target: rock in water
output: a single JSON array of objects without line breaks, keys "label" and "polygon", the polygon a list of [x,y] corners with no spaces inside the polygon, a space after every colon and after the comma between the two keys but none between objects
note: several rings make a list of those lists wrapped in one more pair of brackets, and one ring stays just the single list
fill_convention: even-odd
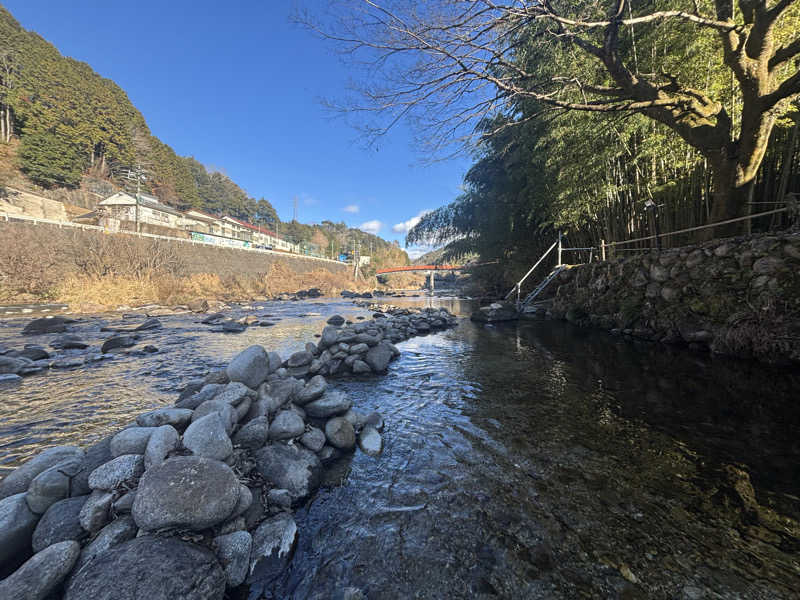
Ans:
[{"label": "rock in water", "polygon": [[39,516],[31,511],[27,504],[24,492],[0,500],[0,566],[20,555],[24,555],[28,550],[31,544],[31,537],[36,527]]},{"label": "rock in water", "polygon": [[35,335],[57,333],[65,333],[67,324],[75,322],[73,319],[62,317],[44,317],[29,322],[22,331],[22,335]]},{"label": "rock in water", "polygon": [[307,448],[313,452],[319,452],[327,441],[323,431],[315,427],[311,427],[308,431],[303,434],[300,439],[301,443]]},{"label": "rock in water", "polygon": [[298,392],[295,402],[299,405],[303,406],[321,397],[325,392],[327,387],[327,383],[324,377],[320,375],[316,375],[310,379],[306,385]]},{"label": "rock in water", "polygon": [[225,521],[233,511],[239,499],[240,494],[238,481],[233,471],[223,463],[203,457],[186,456],[170,458],[162,464],[147,471],[141,479],[132,508],[133,517],[140,528],[150,531],[166,527],[184,527],[196,530],[204,529]]},{"label": "rock in water", "polygon": [[35,477],[45,470],[67,459],[74,458],[82,458],[84,454],[83,450],[75,446],[58,446],[45,450],[6,476],[0,483],[0,499],[8,497],[26,491]]},{"label": "rock in water", "polygon": [[222,422],[221,414],[214,412],[192,423],[185,432],[183,438],[183,445],[195,455],[222,461],[232,454],[233,449],[231,441],[226,432],[226,424]]},{"label": "rock in water", "polygon": [[325,428],[325,435],[329,443],[335,447],[344,450],[352,449],[355,445],[356,441],[355,432],[351,423],[343,417],[335,417],[327,421]]},{"label": "rock in water", "polygon": [[34,531],[32,539],[32,548],[34,552],[39,552],[53,544],[65,541],[79,541],[88,536],[81,526],[79,519],[80,512],[88,496],[80,497],[70,498],[54,503],[41,518]]},{"label": "rock in water", "polygon": [[66,587],[65,600],[218,600],[224,597],[226,579],[223,569],[210,550],[173,538],[164,538],[149,536],[142,536],[115,546],[92,559],[71,577]]},{"label": "rock in water", "polygon": [[479,322],[491,323],[494,322],[516,320],[519,318],[519,314],[513,304],[496,302],[488,306],[482,307],[471,314],[471,320]]},{"label": "rock in water", "polygon": [[290,514],[282,513],[263,522],[256,530],[253,535],[250,568],[248,583],[254,585],[257,590],[258,585],[268,585],[276,579],[287,567],[293,556],[297,540],[297,528],[294,520]]},{"label": "rock in water", "polygon": [[345,323],[345,319],[341,316],[339,315],[335,315],[326,320],[329,325],[337,326],[337,327],[342,325]]},{"label": "rock in water", "polygon": [[358,445],[363,452],[371,456],[377,456],[382,452],[383,446],[383,441],[381,436],[377,429],[371,425],[365,425],[358,437]]},{"label": "rock in water", "polygon": [[308,496],[316,490],[320,484],[322,467],[318,457],[312,452],[296,445],[272,444],[265,447],[255,453],[256,465],[259,472],[271,483],[278,488],[287,489],[295,503]]},{"label": "rock in water", "polygon": [[256,389],[267,377],[269,370],[269,360],[266,352],[262,346],[258,345],[253,345],[243,351],[233,358],[229,364],[226,371],[231,382],[240,382],[252,389]]},{"label": "rock in water", "polygon": [[134,336],[124,335],[115,336],[108,339],[104,342],[101,348],[101,352],[105,354],[106,353],[113,349],[126,348],[133,346],[136,342],[136,338]]},{"label": "rock in water", "polygon": [[44,600],[55,590],[68,574],[77,560],[80,553],[80,545],[74,541],[65,541],[50,546],[33,556],[11,575],[0,583],[0,598],[12,600]]},{"label": "rock in water", "polygon": [[386,371],[391,360],[394,356],[392,349],[388,344],[384,343],[380,343],[372,348],[366,353],[364,360],[375,373],[382,373]]}]

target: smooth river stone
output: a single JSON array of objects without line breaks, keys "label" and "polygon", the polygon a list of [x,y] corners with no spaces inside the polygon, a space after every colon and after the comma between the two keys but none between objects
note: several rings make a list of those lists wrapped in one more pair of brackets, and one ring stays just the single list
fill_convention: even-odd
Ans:
[{"label": "smooth river stone", "polygon": [[69,573],[77,560],[80,552],[80,544],[74,541],[63,541],[50,546],[33,556],[11,575],[0,583],[0,598],[11,600],[44,600],[59,586]]},{"label": "smooth river stone", "polygon": [[14,559],[20,554],[26,553],[31,545],[31,538],[40,516],[31,511],[27,504],[24,492],[0,500],[0,566],[10,560]]},{"label": "smooth river stone", "polygon": [[241,382],[246,386],[253,389],[257,388],[266,378],[269,372],[269,360],[266,352],[262,346],[258,345],[253,345],[244,350],[231,360],[226,370],[227,374],[231,382]]},{"label": "smooth river stone", "polygon": [[0,482],[0,499],[8,497],[26,491],[35,477],[45,470],[67,459],[74,458],[82,458],[85,453],[77,446],[57,446],[43,451],[13,471]]},{"label": "smooth river stone", "polygon": [[170,458],[162,464],[146,471],[139,484],[132,510],[133,517],[140,528],[150,531],[168,527],[183,527],[195,530],[202,530],[222,522],[230,516],[237,504],[240,495],[237,477],[227,465],[218,461],[201,457],[188,456]]}]

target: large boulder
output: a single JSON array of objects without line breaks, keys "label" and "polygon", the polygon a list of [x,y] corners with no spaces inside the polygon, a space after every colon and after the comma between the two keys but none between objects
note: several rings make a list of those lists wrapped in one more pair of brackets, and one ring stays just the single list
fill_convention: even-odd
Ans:
[{"label": "large boulder", "polygon": [[0,566],[28,552],[31,546],[31,537],[36,527],[39,516],[30,510],[25,499],[25,493],[20,493],[0,500]]},{"label": "large boulder", "polygon": [[186,430],[183,436],[183,445],[195,455],[223,461],[232,454],[233,448],[232,443],[226,431],[226,424],[222,422],[221,414],[214,412],[192,423]]},{"label": "large boulder", "polygon": [[336,343],[339,336],[339,330],[337,327],[328,325],[324,328],[322,332],[321,338],[319,344],[320,348],[325,348],[331,346]]},{"label": "large boulder", "polygon": [[268,440],[269,430],[269,423],[266,416],[259,416],[254,418],[245,425],[234,435],[233,442],[236,446],[249,449],[257,449],[263,447]]},{"label": "large boulder", "polygon": [[322,397],[305,405],[304,409],[310,417],[319,418],[327,418],[345,413],[352,407],[352,402],[340,391],[328,389]]},{"label": "large boulder", "polygon": [[115,546],[94,557],[72,576],[66,585],[65,600],[218,600],[224,597],[226,579],[221,565],[210,550],[172,537],[142,536]]},{"label": "large boulder", "polygon": [[330,325],[336,326],[337,327],[342,326],[345,322],[345,318],[337,314],[329,318],[326,322]]},{"label": "large boulder", "polygon": [[305,424],[302,418],[296,412],[289,410],[285,410],[278,413],[272,422],[269,427],[269,440],[284,440],[294,438],[302,435],[305,430]]},{"label": "large boulder", "polygon": [[149,469],[141,479],[133,505],[132,513],[137,525],[142,529],[151,531],[167,527],[181,527],[197,530],[202,530],[225,521],[233,511],[239,499],[240,494],[238,481],[233,471],[222,462],[202,457],[187,456],[170,458],[162,464]]},{"label": "large boulder", "polygon": [[278,443],[266,446],[255,453],[256,466],[258,470],[274,487],[288,490],[292,497],[293,502],[298,502],[311,494],[318,488],[321,478],[321,464],[316,454],[297,445],[290,446],[285,444]]},{"label": "large boulder", "polygon": [[371,348],[364,356],[364,362],[366,362],[375,373],[382,373],[386,371],[389,364],[394,356],[392,349],[388,343],[381,343]]},{"label": "large boulder", "polygon": [[82,458],[84,454],[83,450],[75,446],[57,446],[43,451],[6,476],[0,483],[0,499],[8,497],[26,491],[35,477],[45,470],[67,459],[74,458]]},{"label": "large boulder", "polygon": [[253,534],[249,574],[247,581],[251,585],[251,589],[258,591],[260,586],[267,586],[274,581],[284,572],[291,560],[296,547],[297,539],[297,526],[290,513],[282,513],[263,522]]},{"label": "large boulder", "polygon": [[54,316],[56,317],[47,317],[35,319],[27,324],[22,331],[22,335],[36,335],[58,333],[64,333],[66,330],[66,325],[75,322],[75,320],[63,317]]},{"label": "large boulder", "polygon": [[226,370],[231,382],[240,382],[250,388],[255,389],[266,379],[269,371],[269,360],[266,352],[262,346],[258,345],[253,345],[244,350],[231,360]]},{"label": "large boulder", "polygon": [[515,306],[511,303],[497,302],[481,308],[471,314],[471,320],[479,322],[490,323],[495,322],[516,320],[519,318],[519,314]]},{"label": "large boulder", "polygon": [[51,595],[71,571],[80,553],[80,545],[74,541],[65,541],[50,546],[33,556],[11,575],[0,583],[0,598],[11,600],[44,600]]},{"label": "large boulder", "polygon": [[87,537],[87,533],[81,526],[79,519],[80,512],[88,496],[81,496],[65,499],[57,502],[50,506],[39,521],[33,533],[32,540],[32,548],[34,552],[39,552],[51,545],[59,542],[72,540],[79,541]]},{"label": "large boulder", "polygon": [[138,529],[131,515],[124,515],[117,518],[100,530],[96,537],[88,544],[83,549],[76,565],[76,571],[96,556],[105,552],[110,548],[124,542],[135,538]]},{"label": "large boulder", "polygon": [[295,368],[302,367],[308,365],[312,362],[313,358],[313,354],[307,351],[301,351],[295,353],[291,355],[287,361],[287,366],[290,368]]}]

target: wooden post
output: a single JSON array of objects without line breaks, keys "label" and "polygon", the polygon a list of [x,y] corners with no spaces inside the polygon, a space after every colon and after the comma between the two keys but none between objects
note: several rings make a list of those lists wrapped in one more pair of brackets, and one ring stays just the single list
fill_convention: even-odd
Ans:
[{"label": "wooden post", "polygon": [[559,230],[558,237],[558,259],[557,266],[561,266],[562,264],[562,235],[560,231]]},{"label": "wooden post", "polygon": [[606,246],[604,240],[601,239],[601,255],[602,261],[606,261]]}]

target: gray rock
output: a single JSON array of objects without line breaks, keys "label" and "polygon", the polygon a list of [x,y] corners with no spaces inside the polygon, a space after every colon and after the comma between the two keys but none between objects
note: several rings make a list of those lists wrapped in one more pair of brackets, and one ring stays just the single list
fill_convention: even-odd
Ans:
[{"label": "gray rock", "polygon": [[110,444],[110,451],[113,457],[116,457],[128,454],[144,454],[150,437],[155,430],[155,427],[130,427],[121,431],[112,438]]},{"label": "gray rock", "polygon": [[32,345],[26,345],[24,349],[19,353],[19,356],[34,361],[46,359],[50,358],[50,354],[40,346]]},{"label": "gray rock", "polygon": [[89,561],[68,580],[64,600],[218,600],[224,597],[226,579],[222,567],[210,550],[172,537],[157,537],[146,535],[111,547]]},{"label": "gray rock", "polygon": [[365,353],[369,350],[370,346],[366,343],[357,343],[349,348],[349,354],[361,354]]},{"label": "gray rock", "polygon": [[100,530],[96,537],[88,544],[84,547],[76,564],[74,571],[78,571],[93,558],[105,552],[112,547],[132,539],[136,538],[137,528],[133,518],[129,515],[125,515],[117,518]]},{"label": "gray rock", "polygon": [[123,495],[117,500],[112,504],[115,514],[129,513],[131,512],[134,500],[135,500],[136,490],[131,490]]},{"label": "gray rock", "polygon": [[369,425],[375,428],[379,432],[383,431],[384,427],[384,421],[382,416],[377,412],[372,412],[365,418],[364,423],[365,425]]},{"label": "gray rock", "polygon": [[16,559],[20,555],[26,554],[31,545],[31,539],[40,516],[32,512],[28,506],[23,492],[0,500],[0,566],[10,560]]},{"label": "gray rock", "polygon": [[[7,373],[9,374],[0,374],[0,385],[6,386],[10,386],[20,384],[23,379],[21,375]],[[32,373],[37,372],[42,369],[30,367],[24,367],[20,372],[26,375]]]},{"label": "gray rock", "polygon": [[245,530],[252,530],[262,519],[264,515],[264,506],[261,499],[261,493],[262,491],[260,487],[251,487],[250,489],[252,500],[250,507],[245,512],[242,516],[245,520]]},{"label": "gray rock", "polygon": [[286,410],[278,413],[270,425],[268,435],[270,440],[281,440],[290,439],[302,435],[305,430],[305,425],[302,418],[294,412],[290,410]]},{"label": "gray rock", "polygon": [[213,399],[205,402],[198,407],[194,412],[192,418],[193,423],[211,414],[215,413],[219,414],[228,434],[230,434],[238,419],[238,414],[233,406],[221,400]]},{"label": "gray rock", "polygon": [[214,398],[225,386],[227,384],[213,383],[207,383],[198,391],[179,399],[175,406],[178,408],[185,408],[194,410],[203,403]]},{"label": "gray rock", "polygon": [[66,325],[75,322],[75,320],[63,317],[54,316],[56,317],[47,317],[35,319],[27,324],[22,331],[22,335],[35,335],[57,333],[62,333],[66,331]]},{"label": "gray rock", "polygon": [[30,359],[22,357],[0,356],[0,374],[18,374],[24,369],[32,365],[33,361]]},{"label": "gray rock", "polygon": [[327,388],[327,383],[324,377],[320,375],[316,375],[310,379],[302,389],[296,395],[295,403],[302,406],[321,397],[325,392]]},{"label": "gray rock", "polygon": [[234,519],[246,513],[253,502],[253,495],[249,488],[240,484],[239,489],[239,496],[236,505],[229,518]]},{"label": "gray rock", "polygon": [[377,456],[382,452],[383,446],[383,441],[379,432],[372,425],[365,425],[358,436],[358,444],[360,449],[365,453],[371,456]]},{"label": "gray rock", "polygon": [[245,531],[238,531],[233,533],[216,537],[214,541],[217,551],[217,557],[221,563],[227,579],[227,586],[233,588],[242,584],[247,576],[249,570],[252,541],[251,535]]},{"label": "gray rock", "polygon": [[192,409],[172,407],[163,407],[141,415],[136,420],[137,424],[142,427],[160,427],[164,425],[170,425],[178,429],[183,429],[190,421],[193,413]]},{"label": "gray rock", "polygon": [[239,405],[234,407],[236,415],[237,422],[240,422],[248,415],[253,401],[249,398],[245,398]]},{"label": "gray rock", "polygon": [[283,360],[277,352],[268,352],[269,374],[274,373],[282,366]]},{"label": "gray rock", "polygon": [[328,389],[322,397],[304,406],[306,412],[310,417],[319,418],[327,418],[345,413],[351,408],[352,404],[341,391]]},{"label": "gray rock", "polygon": [[96,533],[108,523],[111,517],[110,511],[114,498],[112,493],[101,490],[94,490],[84,503],[80,511],[79,518],[80,524],[83,529],[91,534]]},{"label": "gray rock", "polygon": [[321,463],[315,454],[304,448],[295,445],[271,444],[255,452],[256,467],[265,478],[276,487],[286,489],[291,493],[294,503],[308,496],[318,488],[321,477]]},{"label": "gray rock", "polygon": [[320,451],[326,442],[326,437],[323,431],[314,427],[312,427],[301,436],[300,440],[303,445],[310,450],[315,453]]},{"label": "gray rock", "polygon": [[235,446],[250,449],[257,449],[263,447],[268,440],[269,428],[269,423],[266,416],[259,416],[250,421],[246,424],[234,435],[233,442]]},{"label": "gray rock", "polygon": [[91,489],[113,490],[125,482],[128,482],[141,476],[144,471],[144,459],[142,455],[137,454],[121,455],[97,468],[90,474],[88,482]]},{"label": "gray rock", "polygon": [[333,446],[326,445],[318,452],[318,456],[320,460],[323,464],[327,464],[337,459],[341,456],[341,452],[337,449],[332,447]]},{"label": "gray rock", "polygon": [[242,332],[247,328],[246,324],[230,320],[226,320],[221,323],[222,331],[230,333],[238,333]]},{"label": "gray rock", "polygon": [[755,261],[752,267],[753,273],[757,275],[770,275],[782,270],[785,264],[783,259],[771,256],[766,256]]},{"label": "gray rock", "polygon": [[87,533],[81,526],[79,518],[80,512],[88,496],[82,496],[61,500],[49,507],[37,524],[32,536],[31,545],[34,552],[39,552],[53,544],[65,541],[80,541],[87,537]]},{"label": "gray rock", "polygon": [[144,454],[144,467],[147,469],[159,465],[164,462],[169,454],[178,448],[179,439],[179,435],[176,429],[171,425],[162,425],[155,430],[151,435]]},{"label": "gray rock", "polygon": [[314,357],[310,352],[306,351],[301,351],[295,353],[291,355],[287,361],[287,367],[291,368],[295,368],[309,365],[312,361]]},{"label": "gray rock", "polygon": [[223,461],[230,456],[233,450],[232,443],[226,431],[226,426],[219,413],[212,413],[192,423],[186,430],[183,436],[183,445],[195,455]]},{"label": "gray rock", "polygon": [[240,494],[238,481],[233,471],[225,463],[201,457],[188,456],[170,458],[162,464],[147,471],[140,481],[132,511],[136,524],[142,529],[150,531],[168,527],[184,527],[196,530],[201,530],[225,521],[236,507]]},{"label": "gray rock", "polygon": [[241,382],[246,386],[253,389],[257,388],[267,377],[269,370],[269,360],[266,352],[262,346],[258,345],[253,345],[241,352],[230,361],[226,371],[231,382]]},{"label": "gray rock", "polygon": [[65,358],[57,360],[51,363],[50,367],[56,369],[62,369],[73,368],[81,366],[85,364],[85,357],[72,357],[70,358]]},{"label": "gray rock", "polygon": [[116,349],[132,347],[136,344],[136,337],[131,335],[117,335],[119,336],[114,336],[106,340],[101,347],[101,352],[105,354],[110,351]]},{"label": "gray rock", "polygon": [[285,510],[291,509],[292,501],[292,497],[289,491],[285,489],[280,489],[274,488],[268,491],[267,500],[270,506],[278,509]]},{"label": "gray rock", "polygon": [[29,507],[34,513],[42,514],[54,503],[69,496],[71,489],[71,480],[78,473],[80,466],[80,459],[73,458],[61,462],[37,475],[31,483],[26,498]]},{"label": "gray rock", "polygon": [[263,522],[256,530],[253,535],[249,575],[247,579],[248,583],[265,586],[274,581],[285,571],[291,560],[296,547],[297,539],[297,528],[293,518],[289,513],[282,513]]},{"label": "gray rock", "polygon": [[351,409],[345,413],[341,416],[351,423],[354,429],[358,430],[365,424],[366,418],[363,414]]},{"label": "gray rock", "polygon": [[85,349],[90,345],[79,337],[71,334],[65,334],[50,342],[50,346],[57,349]]},{"label": "gray rock", "polygon": [[240,382],[231,382],[224,387],[214,398],[214,400],[226,402],[232,406],[238,406],[244,402],[249,398],[257,398],[257,392]]},{"label": "gray rock", "polygon": [[336,326],[337,327],[342,326],[345,322],[345,318],[337,314],[329,318],[326,322],[330,325]]},{"label": "gray rock", "polygon": [[369,365],[365,362],[357,359],[357,360],[353,361],[352,368],[353,373],[358,375],[361,374],[368,374],[373,372]]},{"label": "gray rock", "polygon": [[303,382],[292,377],[287,378],[270,384],[269,389],[269,395],[277,402],[281,405],[289,401],[295,400],[299,392],[303,387]]},{"label": "gray rock", "polygon": [[83,458],[84,454],[83,450],[75,446],[57,446],[43,451],[13,471],[0,482],[0,499],[8,497],[26,491],[35,477],[45,470],[67,459],[76,458]]},{"label": "gray rock", "polygon": [[386,371],[390,362],[394,356],[391,347],[386,343],[381,343],[371,348],[366,354],[364,361],[369,365],[374,372],[378,373],[382,373]]},{"label": "gray rock", "polygon": [[134,331],[144,331],[158,329],[162,328],[162,324],[159,319],[155,318],[148,318],[142,323],[134,328]]},{"label": "gray rock", "polygon": [[352,449],[355,445],[356,441],[355,431],[351,423],[342,417],[335,417],[328,420],[325,425],[325,434],[326,438],[331,445],[339,449],[346,450]]},{"label": "gray rock", "polygon": [[[519,316],[515,306],[509,303],[501,303],[497,302],[485,307],[481,307],[476,311],[471,314],[471,320],[480,322],[489,323],[503,321],[517,320]],[[646,277],[644,277],[644,283],[646,283]]]},{"label": "gray rock", "polygon": [[109,461],[113,458],[110,451],[110,444],[112,437],[109,436],[87,448],[85,454],[81,460],[78,473],[72,480],[71,485],[71,496],[88,495],[91,491],[88,481],[89,476],[93,470]]},{"label": "gray rock", "polygon": [[339,335],[339,331],[337,327],[331,326],[327,326],[323,329],[320,341],[320,347],[325,348],[335,344],[337,340]]},{"label": "gray rock", "polygon": [[80,554],[80,545],[74,541],[64,541],[50,546],[33,556],[11,575],[0,583],[0,598],[11,600],[45,600],[58,587],[72,569]]}]

